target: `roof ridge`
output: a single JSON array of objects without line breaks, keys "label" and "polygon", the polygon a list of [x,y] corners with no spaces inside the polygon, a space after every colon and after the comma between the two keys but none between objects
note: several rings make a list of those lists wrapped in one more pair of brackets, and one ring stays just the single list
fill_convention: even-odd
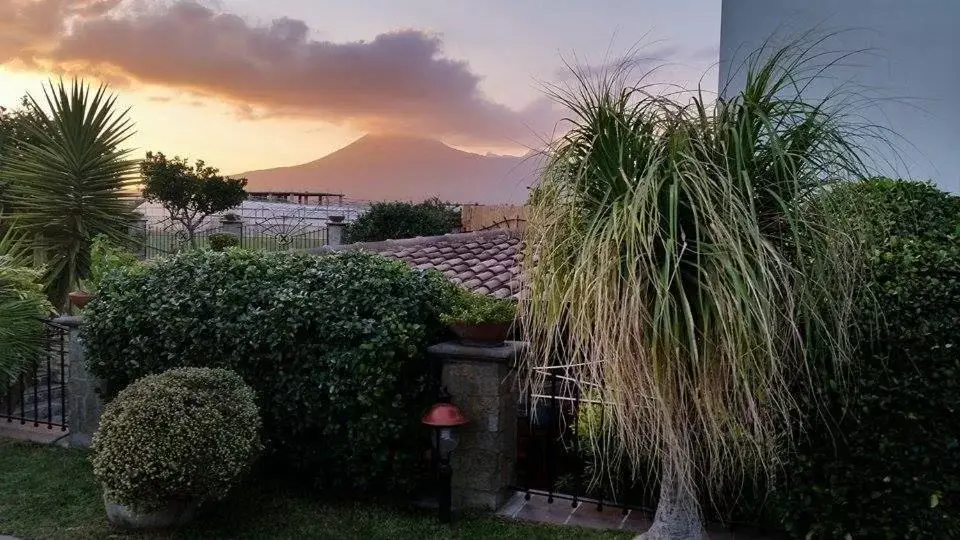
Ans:
[{"label": "roof ridge", "polygon": [[350,250],[379,251],[387,248],[434,244],[443,241],[463,241],[475,239],[485,239],[494,237],[507,236],[511,238],[520,238],[520,232],[508,229],[490,229],[490,230],[450,233],[434,236],[422,236],[400,239],[389,239],[381,241],[363,242],[333,246],[326,245],[315,251],[346,251]]}]

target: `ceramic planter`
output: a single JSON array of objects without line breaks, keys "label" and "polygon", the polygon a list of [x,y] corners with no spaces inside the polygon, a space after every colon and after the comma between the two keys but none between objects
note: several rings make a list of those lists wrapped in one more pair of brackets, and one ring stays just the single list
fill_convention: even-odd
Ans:
[{"label": "ceramic planter", "polygon": [[104,491],[104,500],[108,521],[113,526],[126,529],[159,529],[180,527],[190,522],[193,518],[199,505],[195,502],[181,501],[172,501],[165,507],[151,512],[143,513],[135,511],[130,508],[111,501],[106,491]]},{"label": "ceramic planter", "polygon": [[473,323],[455,322],[450,325],[451,329],[457,336],[461,344],[470,346],[489,347],[495,347],[502,346],[509,334],[510,327],[510,323]]},{"label": "ceramic planter", "polygon": [[82,309],[89,301],[96,297],[96,294],[84,291],[73,291],[68,294],[70,304],[78,309]]}]

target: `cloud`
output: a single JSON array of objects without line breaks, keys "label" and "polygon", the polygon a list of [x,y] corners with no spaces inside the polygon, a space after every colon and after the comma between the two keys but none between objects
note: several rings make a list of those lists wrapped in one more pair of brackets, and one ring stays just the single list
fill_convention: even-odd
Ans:
[{"label": "cloud", "polygon": [[119,84],[152,84],[230,102],[244,117],[312,117],[376,132],[410,132],[442,137],[455,144],[525,143],[551,129],[557,114],[541,102],[522,110],[513,110],[484,96],[480,89],[481,78],[464,62],[444,57],[440,37],[416,30],[404,30],[376,35],[372,40],[340,43],[313,40],[306,22],[283,17],[265,25],[254,25],[237,16],[184,0],[169,4],[120,4],[120,0],[0,0],[0,63],[27,69],[91,75]]}]

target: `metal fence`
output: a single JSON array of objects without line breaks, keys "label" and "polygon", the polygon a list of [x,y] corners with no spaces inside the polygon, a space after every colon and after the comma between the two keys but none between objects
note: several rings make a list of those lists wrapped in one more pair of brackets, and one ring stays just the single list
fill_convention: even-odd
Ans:
[{"label": "metal fence", "polygon": [[592,398],[589,391],[559,370],[544,369],[542,382],[522,397],[518,407],[517,462],[516,482],[513,488],[526,494],[528,501],[534,494],[546,496],[548,503],[567,501],[573,506],[582,503],[601,511],[606,507],[621,508],[625,514],[632,509],[649,510],[655,506],[655,495],[641,482],[635,482],[628,468],[609,456],[616,454],[603,447],[595,454],[586,438],[588,429],[603,429],[606,408],[602,402]]},{"label": "metal fence", "polygon": [[218,234],[231,234],[237,237],[239,247],[252,250],[275,251],[309,249],[321,247],[327,243],[327,230],[323,223],[318,224],[298,219],[275,219],[270,221],[249,223],[240,222],[232,223],[223,223],[196,231],[192,243],[188,232],[179,224],[168,220],[150,225],[140,233],[140,256],[147,259],[171,254],[193,248],[205,248],[211,246],[211,237]]},{"label": "metal fence", "polygon": [[67,387],[69,367],[67,361],[68,328],[51,321],[44,321],[44,352],[24,369],[22,374],[6,385],[0,384],[0,422],[15,423],[22,425],[45,426],[49,429],[59,428],[62,432],[67,430]]}]

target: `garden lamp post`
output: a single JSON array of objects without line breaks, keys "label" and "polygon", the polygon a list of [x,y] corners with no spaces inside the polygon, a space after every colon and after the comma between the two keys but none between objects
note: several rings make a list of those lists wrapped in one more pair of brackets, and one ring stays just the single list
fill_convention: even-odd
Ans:
[{"label": "garden lamp post", "polygon": [[439,493],[439,518],[442,523],[449,523],[451,519],[451,489],[452,469],[450,463],[451,454],[458,444],[456,429],[468,422],[457,406],[448,402],[438,402],[433,405],[422,419],[422,423],[432,428],[431,438],[435,460],[438,465]]}]

